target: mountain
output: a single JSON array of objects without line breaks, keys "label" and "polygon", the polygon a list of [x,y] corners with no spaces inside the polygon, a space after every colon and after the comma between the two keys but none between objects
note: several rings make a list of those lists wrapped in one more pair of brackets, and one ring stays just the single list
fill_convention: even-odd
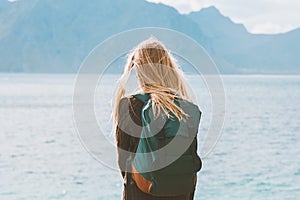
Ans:
[{"label": "mountain", "polygon": [[214,59],[223,73],[300,73],[300,61],[297,59],[300,48],[300,29],[281,34],[268,35],[264,34],[250,34],[243,25],[234,23],[231,19],[222,15],[214,6],[195,12],[185,15],[197,23],[202,28],[203,32],[209,39],[206,48]]},{"label": "mountain", "polygon": [[296,58],[296,54],[299,50],[299,43],[300,29],[283,34],[271,35],[255,35],[248,33],[243,25],[233,23],[229,18],[224,16],[214,7],[205,8],[199,11],[184,15],[179,14],[174,8],[161,4],[152,3],[140,0],[92,0],[88,1],[78,0],[20,0],[15,2],[1,1],[0,6],[0,71],[5,72],[76,72],[84,58],[98,44],[110,36],[129,29],[141,27],[161,27],[173,29],[187,34],[205,47],[216,63],[222,73],[300,73],[300,62]]},{"label": "mountain", "polygon": [[[169,28],[182,31],[200,41],[202,36],[201,31],[197,24],[186,17],[182,17],[175,9],[166,6],[153,4],[139,0],[116,0],[112,1],[108,0],[91,0],[88,2],[81,0],[64,1],[56,0],[23,0],[7,4],[5,7],[6,13],[1,14],[7,19],[6,26],[9,28],[0,40],[0,46],[1,60],[0,67],[1,71],[49,72],[76,72],[83,59],[95,46],[108,37],[119,32],[133,28],[148,26],[156,26]],[[22,15],[15,16],[17,8],[22,10]],[[28,7],[32,7],[29,9],[24,9]]]}]

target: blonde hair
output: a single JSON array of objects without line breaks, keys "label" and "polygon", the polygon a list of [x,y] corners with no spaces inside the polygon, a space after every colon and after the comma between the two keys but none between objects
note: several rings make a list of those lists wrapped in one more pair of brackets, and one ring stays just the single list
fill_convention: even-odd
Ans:
[{"label": "blonde hair", "polygon": [[115,105],[113,115],[115,129],[118,123],[119,106],[121,98],[124,97],[125,93],[126,84],[132,70],[135,66],[138,82],[141,90],[145,93],[149,93],[152,102],[152,108],[154,116],[158,116],[163,111],[169,118],[170,116],[169,111],[173,113],[179,120],[183,120],[183,116],[188,116],[181,108],[174,103],[174,99],[175,97],[191,101],[183,77],[183,72],[178,68],[176,60],[175,60],[162,43],[152,36],[151,37],[137,45],[128,55],[124,70],[124,72],[119,80],[119,85],[116,92]]}]

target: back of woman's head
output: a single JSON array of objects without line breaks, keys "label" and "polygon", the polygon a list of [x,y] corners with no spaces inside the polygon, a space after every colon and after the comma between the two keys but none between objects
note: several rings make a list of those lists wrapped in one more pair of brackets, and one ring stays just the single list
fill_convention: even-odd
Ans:
[{"label": "back of woman's head", "polygon": [[133,68],[135,68],[139,86],[143,93],[148,93],[151,97],[154,116],[158,116],[162,111],[169,117],[169,112],[172,112],[179,120],[183,119],[183,115],[186,115],[181,108],[174,103],[174,97],[190,100],[183,78],[183,74],[178,67],[176,61],[161,42],[151,36],[150,38],[140,43],[132,50],[128,56],[123,75],[122,76],[119,81],[119,87],[116,93],[116,98],[114,114],[114,119],[115,125],[117,124],[118,110],[120,99],[124,97],[127,80]]}]

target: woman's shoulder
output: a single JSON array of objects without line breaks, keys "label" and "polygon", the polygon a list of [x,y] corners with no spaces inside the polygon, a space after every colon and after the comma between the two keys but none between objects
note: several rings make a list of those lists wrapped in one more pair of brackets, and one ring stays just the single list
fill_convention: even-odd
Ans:
[{"label": "woman's shoulder", "polygon": [[143,100],[141,100],[138,96],[138,94],[132,94],[121,98],[120,101],[120,108],[124,110],[129,108],[130,111],[136,113],[140,113],[141,109],[142,111],[142,107],[144,104]]},{"label": "woman's shoulder", "polygon": [[[124,118],[129,117],[137,124],[141,125],[142,124],[140,114],[142,110],[144,103],[134,95],[130,95],[128,96],[122,97],[120,101],[119,112],[121,112]],[[130,114],[129,115],[129,116],[126,115]]]},{"label": "woman's shoulder", "polygon": [[121,98],[121,103],[131,103],[131,104],[133,103],[140,104],[147,100],[148,98],[149,100],[149,94],[145,93],[139,93],[135,94],[131,94],[127,96]]}]

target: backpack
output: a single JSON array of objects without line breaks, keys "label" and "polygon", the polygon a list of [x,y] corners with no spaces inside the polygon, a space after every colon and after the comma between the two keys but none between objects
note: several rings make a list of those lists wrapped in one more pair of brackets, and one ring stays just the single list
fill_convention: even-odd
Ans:
[{"label": "backpack", "polygon": [[152,101],[149,94],[136,94],[135,97],[144,103],[141,114],[142,126],[141,134],[135,155],[131,162],[132,178],[135,182],[138,188],[145,193],[157,196],[173,196],[186,194],[195,190],[197,176],[197,172],[201,169],[202,165],[201,159],[197,154],[197,137],[198,127],[200,122],[201,112],[196,105],[188,101],[176,98],[174,99],[174,103],[182,108],[190,117],[183,121],[179,121],[177,117],[173,113],[169,112],[171,119],[164,115],[155,119],[151,118],[152,110]]}]

